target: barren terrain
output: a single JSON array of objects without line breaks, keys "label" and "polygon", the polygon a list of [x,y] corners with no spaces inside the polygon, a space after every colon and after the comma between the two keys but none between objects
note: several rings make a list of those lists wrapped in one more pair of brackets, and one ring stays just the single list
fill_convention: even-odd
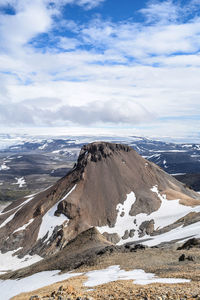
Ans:
[{"label": "barren terrain", "polygon": [[[199,249],[182,250],[162,249],[155,249],[138,250],[135,252],[117,252],[113,253],[107,252],[90,263],[92,265],[85,265],[76,269],[76,272],[82,272],[84,273],[93,270],[105,269],[106,268],[113,265],[120,265],[121,269],[127,270],[142,269],[148,272],[154,273],[161,278],[184,278],[192,280],[189,283],[167,284],[156,283],[148,285],[135,285],[133,280],[122,281],[116,281],[94,287],[92,289],[83,285],[87,278],[84,275],[69,279],[65,281],[48,286],[48,281],[46,287],[40,289],[29,293],[25,293],[12,298],[14,300],[21,300],[30,299],[31,296],[36,295],[42,299],[125,299],[149,299],[153,300],[170,299],[200,299],[200,253]],[[192,256],[194,261],[186,260],[182,262],[179,262],[179,256],[184,253],[187,257]],[[49,298],[54,294],[56,298]],[[62,296],[64,298],[59,298],[58,296]]]}]

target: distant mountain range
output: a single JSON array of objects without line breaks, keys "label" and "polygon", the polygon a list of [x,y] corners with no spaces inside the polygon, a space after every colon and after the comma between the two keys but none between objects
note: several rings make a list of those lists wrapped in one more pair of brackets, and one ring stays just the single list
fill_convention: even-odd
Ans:
[{"label": "distant mountain range", "polygon": [[98,137],[93,137],[76,137],[69,139],[43,139],[22,140],[18,143],[4,148],[0,153],[10,153],[17,154],[15,153],[37,154],[52,153],[50,154],[65,156],[66,159],[73,161],[77,159],[80,149],[85,143],[89,143],[92,140],[100,140],[102,139],[109,142],[116,142],[127,144],[135,149],[139,154],[163,168],[167,172],[171,174],[188,173],[200,173],[200,144],[181,144],[169,143],[150,139],[141,137],[131,136],[126,138]]},{"label": "distant mountain range", "polygon": [[196,191],[200,191],[200,144],[178,144],[155,140],[142,137],[132,136],[123,138],[119,137],[76,136],[67,138],[43,138],[11,136],[7,135],[1,135],[0,138],[0,201],[12,201],[31,192],[36,192],[53,184],[60,178],[66,175],[73,166],[77,159],[82,146],[93,141],[97,141],[104,140],[108,142],[127,144],[137,151],[140,155],[159,166],[168,173],[172,175]]}]

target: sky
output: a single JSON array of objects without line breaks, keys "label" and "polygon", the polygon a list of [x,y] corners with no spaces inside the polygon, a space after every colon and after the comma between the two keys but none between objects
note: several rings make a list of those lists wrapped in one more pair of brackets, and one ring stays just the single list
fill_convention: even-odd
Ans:
[{"label": "sky", "polygon": [[37,130],[41,132],[48,130],[59,130],[64,128],[69,132],[76,128],[77,132],[109,132],[115,134],[119,133],[163,137],[162,136],[200,139],[200,0],[177,0],[157,1],[135,0],[0,0],[0,131],[5,132]]}]

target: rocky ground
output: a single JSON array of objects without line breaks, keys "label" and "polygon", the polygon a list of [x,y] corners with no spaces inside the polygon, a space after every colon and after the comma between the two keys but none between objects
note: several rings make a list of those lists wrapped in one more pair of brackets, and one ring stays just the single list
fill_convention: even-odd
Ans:
[{"label": "rocky ground", "polygon": [[[181,250],[149,248],[150,249],[141,249],[131,252],[128,248],[126,252],[114,251],[107,251],[92,261],[85,265],[76,269],[76,272],[87,272],[92,270],[103,269],[113,265],[120,265],[121,269],[127,270],[142,269],[148,272],[154,273],[161,278],[183,278],[190,279],[192,282],[181,284],[164,284],[156,283],[148,285],[135,285],[132,280],[120,281],[116,281],[91,288],[83,286],[84,282],[87,278],[83,276],[72,278],[65,281],[54,284],[29,293],[25,293],[12,298],[12,300],[29,300],[43,299],[70,300],[74,299],[78,300],[107,299],[114,299],[127,300],[131,299],[146,300],[173,300],[200,299],[200,249],[196,248],[188,250],[183,249]],[[180,261],[180,257],[184,254],[183,261]]]}]

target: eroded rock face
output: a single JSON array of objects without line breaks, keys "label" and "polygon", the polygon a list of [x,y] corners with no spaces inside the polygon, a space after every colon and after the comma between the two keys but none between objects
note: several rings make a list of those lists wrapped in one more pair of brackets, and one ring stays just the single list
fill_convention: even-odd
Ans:
[{"label": "eroded rock face", "polygon": [[[152,187],[157,186],[160,193],[168,195],[173,199],[177,199],[177,195],[182,197],[185,205],[200,205],[199,195],[191,190],[187,189],[181,184],[154,164],[147,161],[140,156],[129,146],[104,142],[96,142],[84,146],[81,150],[77,163],[70,172],[53,186],[39,194],[21,199],[10,205],[0,216],[0,237],[1,241],[0,250],[7,251],[22,247],[20,251],[20,255],[24,255],[28,253],[46,255],[58,252],[67,245],[69,241],[76,237],[80,233],[92,227],[100,227],[107,226],[110,228],[115,228],[118,216],[118,204],[123,205],[130,193],[134,193],[135,199],[129,209],[121,211],[120,218],[126,220],[127,216],[133,216],[129,225],[124,230],[120,237],[117,231],[110,232],[105,230],[104,236],[113,243],[118,243],[120,238],[124,242],[128,239],[146,234],[151,235],[155,234],[153,220],[144,221],[143,223],[135,224],[136,220],[135,216],[142,213],[148,215],[160,208],[161,200],[155,192],[152,192]],[[49,217],[49,225],[41,238],[37,238],[41,228],[47,222]],[[15,232],[18,228],[22,228],[16,236]]]},{"label": "eroded rock face", "polygon": [[117,244],[120,240],[120,238],[118,234],[116,233],[112,234],[104,233],[103,236],[110,242],[114,244]]},{"label": "eroded rock face", "polygon": [[139,230],[139,236],[141,237],[147,234],[147,235],[151,235],[154,231],[154,225],[155,223],[153,219],[149,221],[145,221],[140,225]]},{"label": "eroded rock face", "polygon": [[129,238],[129,231],[127,230],[125,230],[124,235],[122,237],[123,240],[125,240]]},{"label": "eroded rock face", "polygon": [[84,166],[86,165],[85,161],[87,160],[88,161],[89,160],[93,162],[97,162],[102,160],[104,158],[110,157],[119,151],[123,151],[128,152],[132,150],[133,149],[128,146],[119,144],[114,144],[103,142],[98,142],[90,144],[89,144],[82,147],[78,160],[77,165],[77,167],[81,167],[83,164]]},{"label": "eroded rock face", "polygon": [[67,218],[72,219],[80,215],[80,208],[75,205],[76,204],[70,203],[68,202],[64,200],[65,201],[61,201],[58,205],[57,210],[55,212],[55,216],[60,216],[60,214],[64,214]]}]

